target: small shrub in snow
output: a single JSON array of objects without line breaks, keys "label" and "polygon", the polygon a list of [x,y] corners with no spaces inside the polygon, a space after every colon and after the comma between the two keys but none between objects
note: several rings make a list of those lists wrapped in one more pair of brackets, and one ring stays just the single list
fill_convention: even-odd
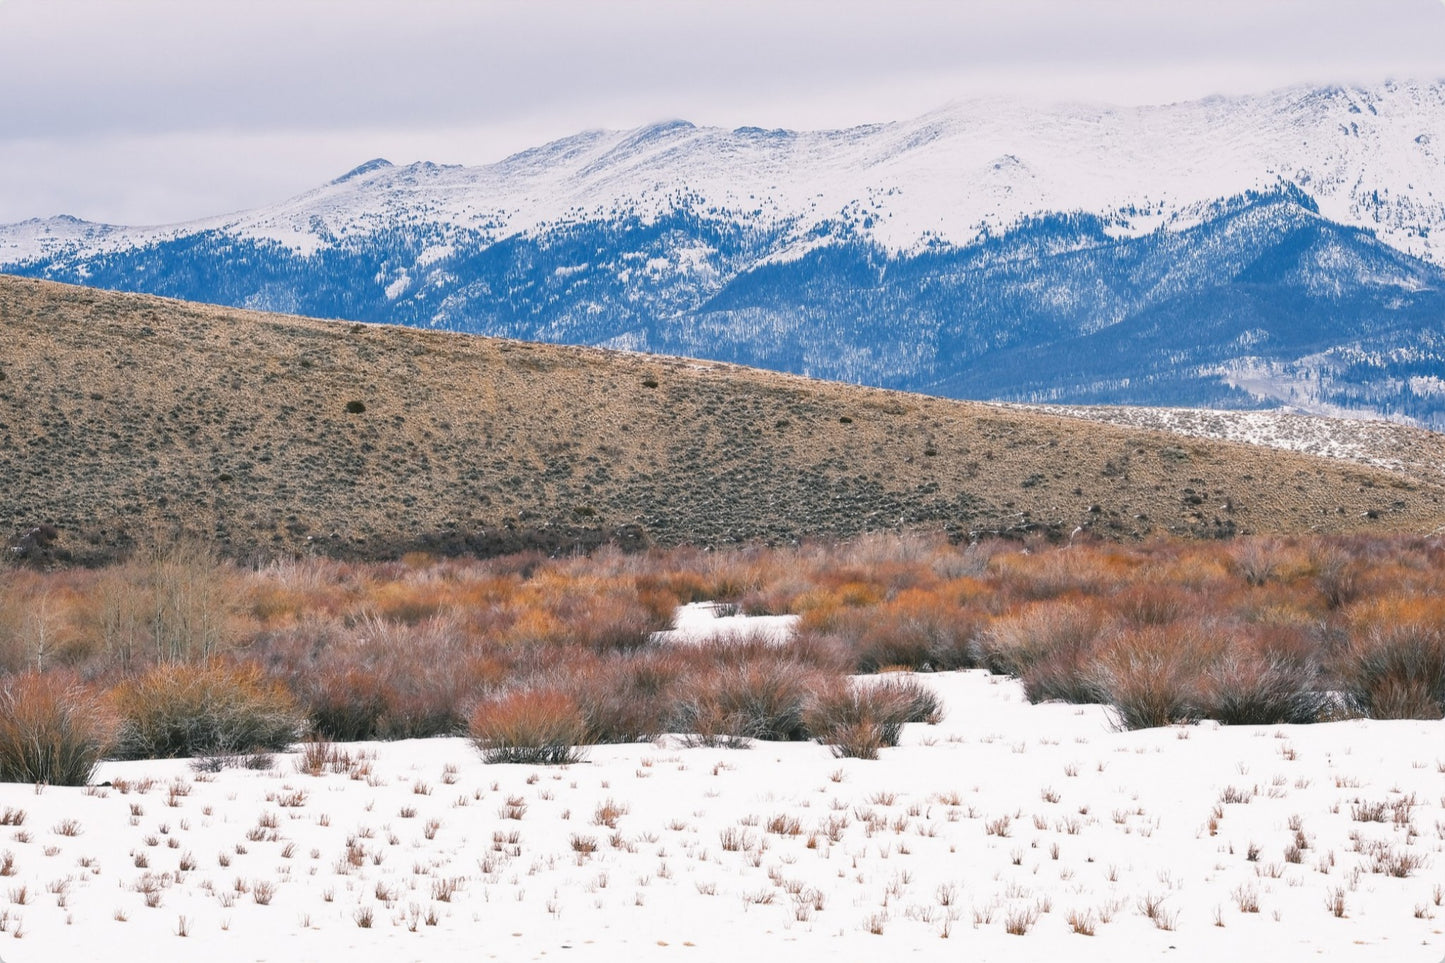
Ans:
[{"label": "small shrub in snow", "polygon": [[820,742],[830,746],[836,756],[876,760],[880,748],[897,746],[904,724],[911,722],[936,722],[941,713],[941,707],[933,691],[912,679],[887,679],[873,684],[862,682],[841,682],[821,688],[809,701],[803,718],[808,731]]},{"label": "small shrub in snow", "polygon": [[1395,599],[1394,603],[1371,606],[1356,614],[1356,626],[1340,659],[1338,669],[1347,698],[1356,709],[1375,719],[1440,719],[1445,713],[1445,603]]},{"label": "small shrub in snow", "polygon": [[204,665],[162,664],[117,688],[115,700],[122,721],[115,753],[122,758],[168,758],[192,756],[254,755],[286,749],[298,736],[303,721],[290,694],[278,683],[265,677],[256,666],[213,663]]},{"label": "small shrub in snow", "polygon": [[115,734],[114,719],[94,693],[65,675],[29,673],[9,678],[0,694],[0,781],[75,786],[88,784],[98,763],[112,743]]},{"label": "small shrub in snow", "polygon": [[473,712],[469,727],[469,735],[488,763],[564,764],[581,761],[586,740],[586,723],[574,700],[564,693],[547,689],[529,689],[509,692],[483,702]]},{"label": "small shrub in snow", "polygon": [[710,672],[694,674],[679,701],[675,728],[703,739],[736,740],[798,741],[808,737],[803,718],[804,706],[818,679],[817,671],[775,655],[746,663],[720,666]]},{"label": "small shrub in snow", "polygon": [[1207,665],[1213,644],[1196,633],[1172,627],[1148,627],[1122,631],[1098,658],[1096,679],[1101,691],[1117,711],[1120,726],[1126,729],[1155,727],[1197,720],[1201,714],[1200,680],[1203,665]]},{"label": "small shrub in snow", "polygon": [[1318,668],[1312,664],[1285,660],[1252,653],[1231,653],[1209,667],[1201,684],[1201,712],[1208,717],[1230,725],[1263,725],[1311,723],[1317,721],[1331,709],[1332,701],[1322,682]]}]

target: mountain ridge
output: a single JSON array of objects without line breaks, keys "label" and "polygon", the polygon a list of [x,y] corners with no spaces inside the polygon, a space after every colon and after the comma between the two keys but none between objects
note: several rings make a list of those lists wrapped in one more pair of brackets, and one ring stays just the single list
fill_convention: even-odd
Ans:
[{"label": "mountain ridge", "polygon": [[[818,132],[707,128],[676,120],[629,131],[585,131],[481,167],[364,164],[326,185],[267,209],[161,228],[132,229],[59,220],[0,227],[0,269],[26,275],[251,308],[712,358],[894,388],[996,400],[1352,410],[1445,425],[1445,347],[1439,343],[1445,215],[1445,83],[1313,88],[1144,108],[950,106],[913,120]],[[1066,371],[1082,349],[1094,367]],[[1149,336],[1137,346],[1122,335],[1130,329]]]}]

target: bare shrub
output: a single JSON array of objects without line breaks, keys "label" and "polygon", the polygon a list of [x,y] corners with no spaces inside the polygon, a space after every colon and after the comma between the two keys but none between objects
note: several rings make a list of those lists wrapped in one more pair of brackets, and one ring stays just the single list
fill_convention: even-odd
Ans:
[{"label": "bare shrub", "polygon": [[1101,635],[1108,623],[1099,607],[1072,600],[1052,600],[1032,604],[1017,614],[997,619],[978,639],[980,662],[992,671],[1018,676],[1024,684],[1026,696],[1033,702],[1056,700],[1079,703],[1100,702],[1102,694],[1089,668]]},{"label": "bare shrub", "polygon": [[1190,607],[1189,596],[1176,587],[1151,583],[1132,585],[1122,590],[1114,596],[1110,603],[1115,612],[1129,624],[1136,626],[1153,625],[1166,625],[1179,619]]},{"label": "bare shrub", "polygon": [[1100,656],[1097,665],[1097,681],[1108,702],[1117,710],[1120,725],[1130,730],[1196,720],[1201,714],[1200,676],[1214,645],[1197,633],[1167,625],[1123,630]]},{"label": "bare shrub", "polygon": [[1200,710],[1203,715],[1231,725],[1299,724],[1316,722],[1330,709],[1332,702],[1316,665],[1269,658],[1252,652],[1232,652],[1206,670],[1200,693]]},{"label": "bare shrub", "polygon": [[942,721],[944,714],[943,704],[934,689],[919,678],[900,675],[887,675],[870,684],[874,698],[885,699],[896,703],[905,723],[920,723],[934,725]]},{"label": "bare shrub", "polygon": [[453,614],[429,615],[412,622],[390,622],[367,610],[348,629],[333,621],[315,619],[269,635],[265,643],[273,674],[288,680],[319,734],[340,741],[415,738],[454,733],[465,729],[466,709],[478,689],[488,689],[511,673],[510,658],[499,656],[494,646],[484,649],[468,644],[468,628]]},{"label": "bare shrub", "polygon": [[473,691],[475,664],[469,660],[458,626],[446,615],[434,615],[410,624],[367,618],[359,622],[354,645],[360,650],[362,673],[356,681],[364,681],[368,672],[380,674],[379,684],[356,692],[362,696],[381,695],[382,710],[375,720],[375,737],[389,739],[421,738],[454,733],[462,728],[466,719],[461,708]]},{"label": "bare shrub", "polygon": [[1445,715],[1445,602],[1397,599],[1370,606],[1352,614],[1352,634],[1338,660],[1338,672],[1347,697],[1353,706],[1370,717],[1385,719],[1438,719]]},{"label": "bare shrub", "polygon": [[950,670],[970,667],[974,664],[973,641],[983,624],[982,613],[950,602],[934,592],[916,588],[904,591],[881,605],[844,610],[832,620],[831,634],[842,642],[856,672],[871,673],[887,667],[902,667],[919,671]]},{"label": "bare shrub", "polygon": [[1340,609],[1354,601],[1360,594],[1362,588],[1359,567],[1348,553],[1337,547],[1329,547],[1318,551],[1313,557],[1314,577],[1315,586],[1330,609]]},{"label": "bare shrub", "polygon": [[383,666],[348,666],[330,671],[319,670],[300,681],[301,696],[315,731],[324,738],[347,742],[379,739],[382,720],[393,700],[393,693]]},{"label": "bare shrub", "polygon": [[704,738],[751,739],[774,741],[797,741],[808,737],[803,715],[806,699],[818,683],[818,670],[774,654],[739,664],[724,665],[689,678],[677,708],[677,728]]},{"label": "bare shrub", "polygon": [[249,755],[286,749],[299,735],[303,723],[293,698],[280,684],[266,678],[256,666],[213,663],[201,665],[166,664],[157,666],[139,677],[120,684],[114,695],[121,722],[116,750],[120,758],[169,758],[189,756]]},{"label": "bare shrub", "polygon": [[575,702],[566,693],[545,689],[525,689],[508,692],[482,702],[472,714],[469,729],[470,736],[488,763],[566,764],[581,761],[586,737],[586,723]]},{"label": "bare shrub", "polygon": [[836,757],[876,759],[881,748],[896,746],[902,730],[904,707],[891,693],[878,691],[856,682],[842,681],[823,688],[810,701],[805,717],[807,726],[817,740],[831,748]]},{"label": "bare shrub", "polygon": [[1284,553],[1277,540],[1268,538],[1242,539],[1232,547],[1229,553],[1232,571],[1249,585],[1255,587],[1263,586],[1275,576],[1284,562]]},{"label": "bare shrub", "polygon": [[1106,701],[1106,696],[1094,671],[1091,654],[1067,649],[1051,653],[1024,669],[1020,678],[1026,698],[1031,702],[1059,701],[1076,704],[1091,704]]},{"label": "bare shrub", "polygon": [[626,743],[653,740],[668,729],[675,718],[681,684],[693,667],[681,652],[655,649],[611,653],[601,656],[585,653],[569,661],[566,667],[546,677],[573,699],[585,719],[589,743]]},{"label": "bare shrub", "polygon": [[72,786],[86,785],[115,738],[115,719],[94,692],[68,676],[56,673],[29,673],[9,678],[0,693],[0,781]]}]

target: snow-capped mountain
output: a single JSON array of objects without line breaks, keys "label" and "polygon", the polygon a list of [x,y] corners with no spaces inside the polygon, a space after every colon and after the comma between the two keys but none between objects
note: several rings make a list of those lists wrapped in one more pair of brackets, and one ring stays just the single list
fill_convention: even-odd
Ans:
[{"label": "snow-capped mountain", "polygon": [[1245,406],[1278,404],[1392,413],[1441,424],[1445,408],[1445,84],[1390,83],[1371,88],[1295,88],[1258,96],[1129,109],[984,101],[959,103],[910,121],[823,132],[707,129],[678,121],[627,132],[589,131],[477,168],[372,161],[313,191],[266,209],[167,227],[123,228],[59,218],[0,227],[0,270],[248,307],[696,355],[958,396],[1024,400]]}]

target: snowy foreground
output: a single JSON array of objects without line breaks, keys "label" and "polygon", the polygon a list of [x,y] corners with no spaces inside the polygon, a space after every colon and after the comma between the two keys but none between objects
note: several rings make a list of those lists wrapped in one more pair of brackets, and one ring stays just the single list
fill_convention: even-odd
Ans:
[{"label": "snowy foreground", "polygon": [[[465,739],[338,746],[350,766],[314,777],[298,770],[299,755],[277,756],[272,769],[198,773],[186,761],[106,763],[92,789],[0,786],[0,917],[3,960],[159,959],[387,961],[473,959],[787,959],[1162,960],[1440,961],[1445,948],[1445,723],[1358,721],[1306,727],[1195,727],[1116,733],[1104,708],[1028,704],[1015,681],[968,671],[923,677],[944,697],[949,714],[939,726],[908,726],[903,744],[876,761],[838,760],[819,744],[755,744],[752,749],[685,748],[680,741],[592,748],[585,762],[562,768],[486,765]],[[1403,878],[1371,870],[1386,859],[1414,863]]]}]

